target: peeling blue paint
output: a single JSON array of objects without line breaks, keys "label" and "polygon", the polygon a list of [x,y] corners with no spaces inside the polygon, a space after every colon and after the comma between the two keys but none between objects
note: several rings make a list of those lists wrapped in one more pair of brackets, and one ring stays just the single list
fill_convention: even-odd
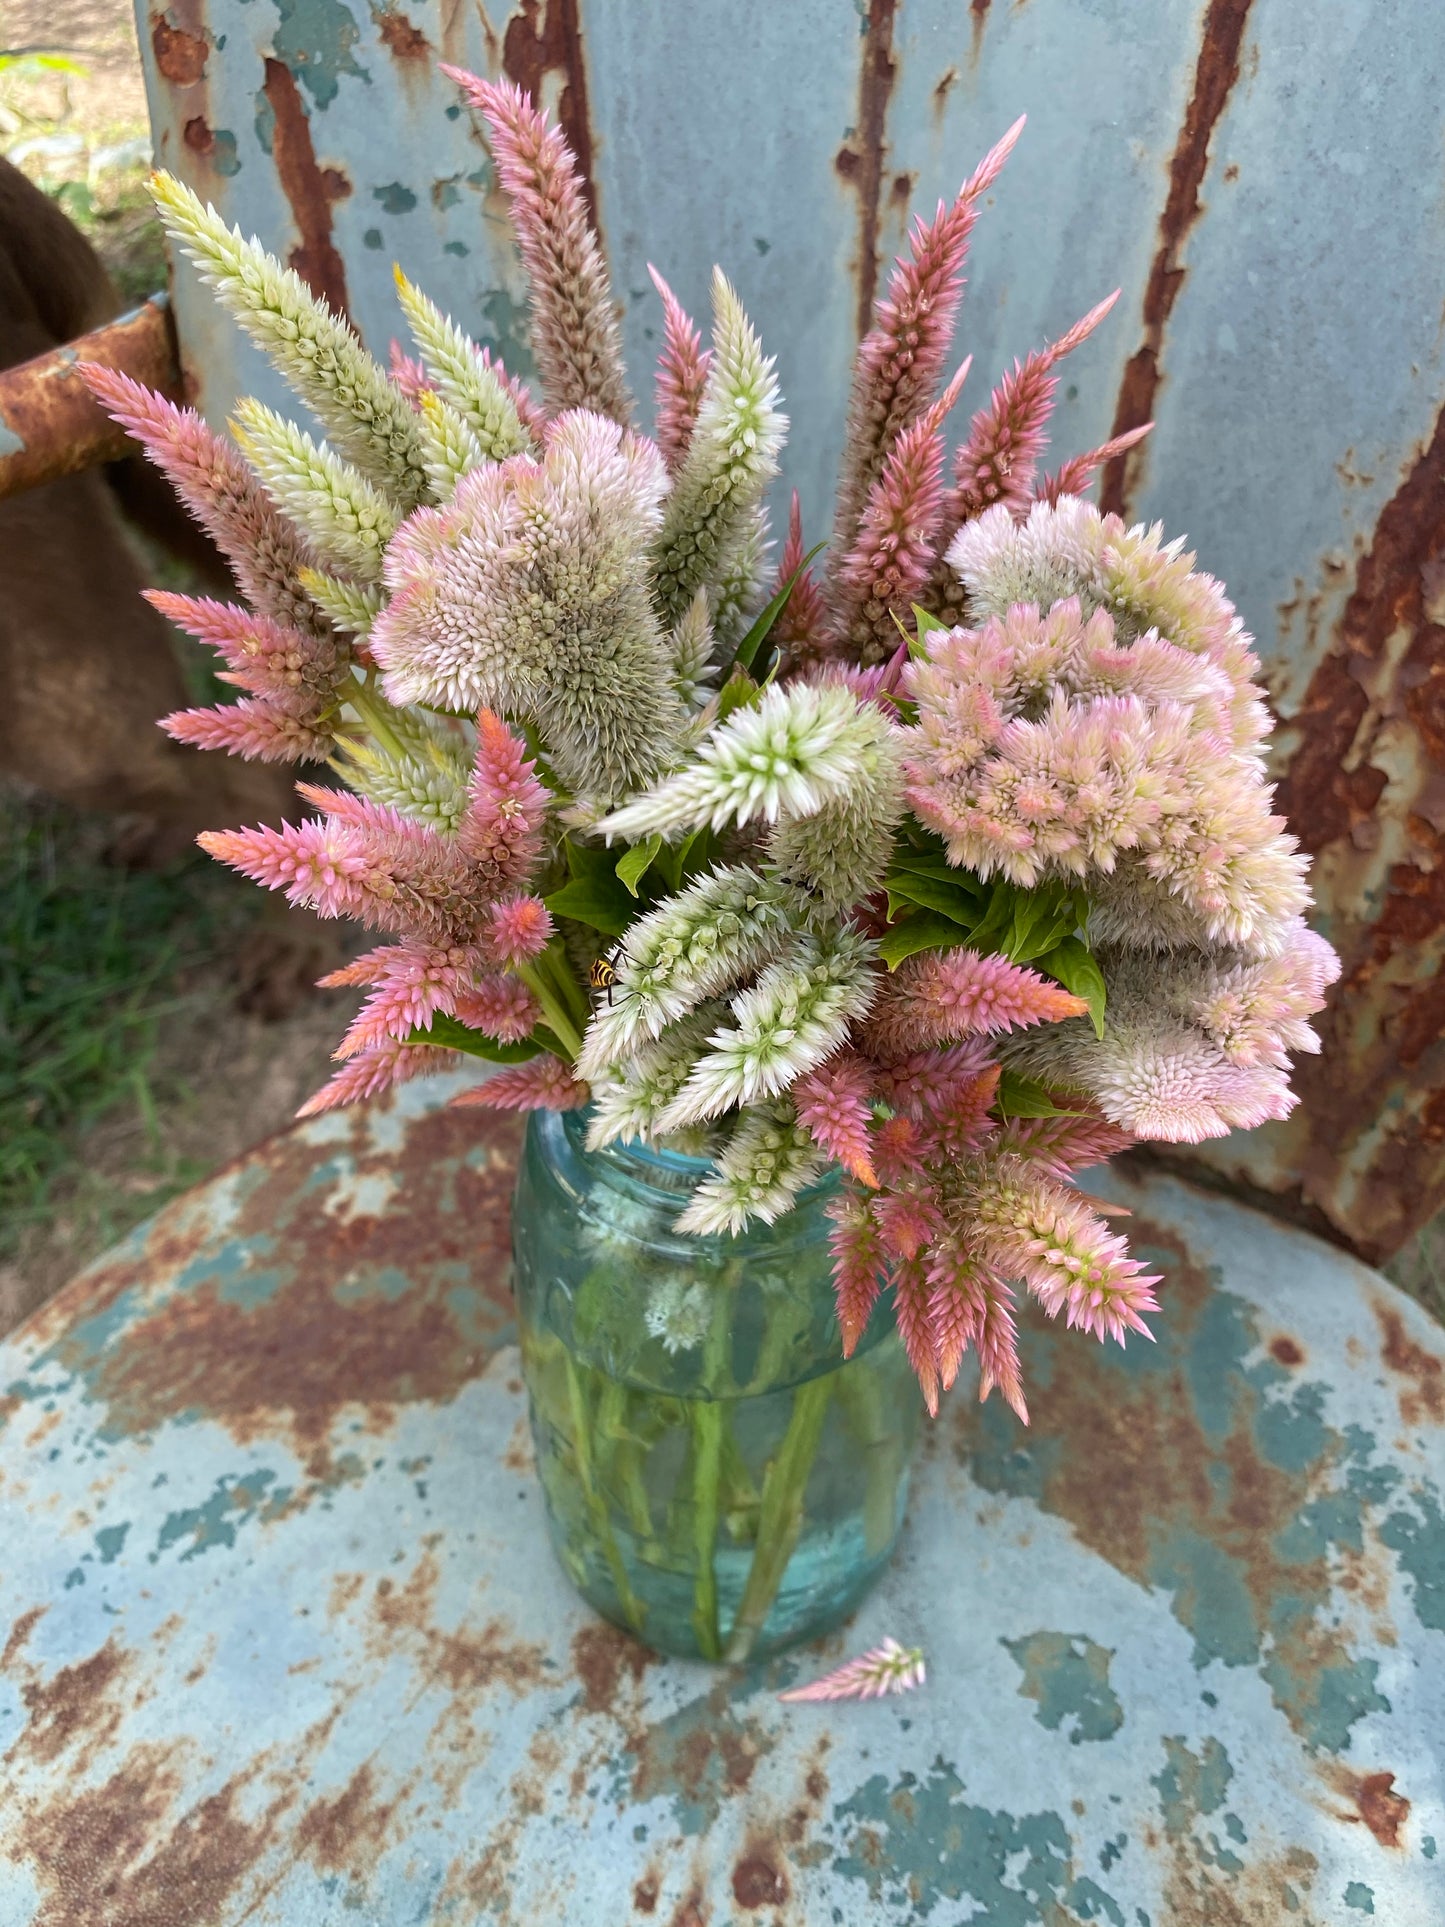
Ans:
[{"label": "peeling blue paint", "polygon": [[1412,1578],[1414,1611],[1421,1625],[1435,1631],[1445,1631],[1445,1514],[1434,1491],[1422,1488],[1413,1495],[1419,1516],[1402,1510],[1394,1512],[1380,1526],[1381,1541],[1399,1556],[1400,1567]]},{"label": "peeling blue paint", "polygon": [[102,1564],[111,1564],[120,1556],[131,1527],[128,1521],[98,1530],[95,1536],[96,1546]]},{"label": "peeling blue paint", "polygon": [[290,1488],[279,1488],[273,1493],[267,1489],[275,1485],[277,1474],[270,1470],[257,1470],[235,1477],[219,1478],[210,1497],[199,1506],[172,1511],[162,1522],[154,1551],[149,1557],[152,1563],[180,1541],[190,1540],[181,1556],[183,1563],[217,1548],[229,1549],[235,1547],[238,1527],[258,1515],[264,1520],[280,1511],[292,1495]]},{"label": "peeling blue paint", "polygon": [[356,62],[352,50],[361,38],[360,29],[342,0],[274,0],[280,20],[273,39],[275,54],[294,74],[300,85],[306,88],[318,108],[325,109],[335,98],[343,75],[370,81],[369,71]]},{"label": "peeling blue paint", "polygon": [[1186,1835],[1199,1817],[1213,1813],[1222,1805],[1234,1772],[1225,1747],[1213,1736],[1206,1737],[1196,1755],[1180,1736],[1164,1737],[1166,1764],[1151,1781],[1158,1791],[1165,1831],[1172,1840]]},{"label": "peeling blue paint", "polygon": [[1017,1692],[1038,1702],[1037,1720],[1048,1730],[1065,1730],[1071,1744],[1106,1740],[1123,1725],[1124,1712],[1109,1682],[1109,1664],[1114,1652],[1081,1635],[1042,1630],[1015,1640],[1001,1640],[1024,1674]]},{"label": "peeling blue paint", "polygon": [[363,244],[367,249],[378,250],[384,246],[384,239],[381,229],[374,227],[368,227],[363,234]]},{"label": "peeling blue paint", "polygon": [[373,188],[372,197],[389,215],[400,215],[411,211],[417,206],[417,197],[414,191],[397,180]]},{"label": "peeling blue paint", "polygon": [[1351,1881],[1345,1888],[1343,1898],[1346,1906],[1363,1914],[1374,1915],[1375,1911],[1373,1890],[1363,1882]]},{"label": "peeling blue paint", "polygon": [[483,301],[480,308],[487,324],[480,337],[480,345],[485,345],[502,358],[509,373],[525,380],[535,375],[535,363],[530,349],[526,310],[504,289],[493,289]]},{"label": "peeling blue paint", "polygon": [[833,1872],[865,1885],[871,1904],[887,1903],[901,1918],[928,1919],[942,1902],[973,1901],[971,1918],[987,1920],[989,1927],[1033,1927],[1059,1909],[1086,1921],[1100,1920],[1126,1927],[1125,1916],[1115,1899],[1091,1879],[1074,1874],[1069,1831],[1058,1814],[1046,1811],[1019,1816],[966,1803],[958,1772],[939,1758],[923,1779],[906,1771],[891,1785],[882,1774],[873,1776],[847,1800],[833,1807],[834,1818],[845,1830],[849,1849],[832,1860]]}]

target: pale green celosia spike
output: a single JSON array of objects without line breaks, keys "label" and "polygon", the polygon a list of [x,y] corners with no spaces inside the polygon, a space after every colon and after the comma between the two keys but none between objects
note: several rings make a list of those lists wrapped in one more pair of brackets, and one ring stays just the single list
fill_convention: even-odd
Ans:
[{"label": "pale green celosia spike", "polygon": [[470,759],[460,748],[424,735],[418,743],[405,742],[397,749],[347,736],[337,736],[339,755],[332,764],[351,787],[381,805],[386,805],[449,834],[455,832],[465,812],[469,793]]},{"label": "pale green celosia spike", "polygon": [[850,1024],[865,1018],[872,1005],[877,984],[871,965],[877,946],[846,926],[824,938],[802,937],[761,973],[756,984],[731,999],[731,1022],[708,1037],[708,1050],[697,1059],[682,1089],[657,1121],[657,1128],[665,1134],[777,1095],[842,1045]]},{"label": "pale green celosia spike", "polygon": [[697,709],[707,702],[712,693],[710,686],[716,675],[716,665],[713,661],[714,633],[706,591],[700,588],[672,633],[673,682],[679,696],[689,709]]},{"label": "pale green celosia spike", "polygon": [[470,340],[398,267],[395,276],[399,299],[424,366],[439,391],[472,432],[484,456],[499,461],[529,449],[529,436],[510,393]]},{"label": "pale green celosia spike", "polygon": [[309,435],[251,397],[238,402],[232,432],[277,505],[308,538],[319,557],[333,569],[369,582],[379,580],[385,547],[397,528],[397,517],[390,503],[363,475]]},{"label": "pale green celosia spike", "polygon": [[853,692],[843,683],[796,683],[770,686],[756,705],[740,709],[715,729],[699,749],[693,762],[654,790],[603,819],[598,827],[605,836],[636,840],[710,826],[811,815],[865,780],[870,760],[876,761],[876,723],[865,717]]},{"label": "pale green celosia spike", "polygon": [[788,421],[777,409],[778,392],[771,359],[765,357],[736,294],[720,270],[713,271],[714,316],[713,359],[692,439],[668,504],[655,555],[658,601],[667,622],[677,623],[699,586],[716,586],[734,544],[774,475]]},{"label": "pale green celosia spike", "polygon": [[311,600],[336,628],[353,635],[364,637],[384,605],[384,594],[379,587],[358,583],[316,570],[303,568],[299,573],[300,584]]},{"label": "pale green celosia spike", "polygon": [[748,976],[778,952],[801,919],[797,895],[780,881],[767,879],[745,866],[729,866],[712,872],[632,924],[616,962],[610,1003],[599,1005],[587,1032],[578,1061],[578,1075],[589,1079],[628,1056],[642,1042]]},{"label": "pale green celosia spike", "polygon": [[337,447],[374,484],[396,497],[404,512],[427,499],[428,484],[418,423],[409,403],[360,344],[351,329],[314,296],[299,275],[279,263],[253,239],[248,241],[174,177],[163,172],[151,176],[151,191],[170,237],[192,260],[251,338],[265,351],[296,394],[311,409]]},{"label": "pale green celosia spike", "polygon": [[454,408],[438,394],[427,389],[419,396],[419,410],[427,470],[436,501],[449,502],[462,476],[481,466],[486,458],[468,424]]},{"label": "pale green celosia spike", "polygon": [[725,1012],[721,1003],[710,1003],[677,1023],[667,1026],[655,1041],[644,1044],[630,1059],[618,1067],[598,1073],[592,1080],[593,1108],[586,1144],[592,1151],[617,1139],[649,1138],[658,1119],[682,1087],[708,1036]]},{"label": "pale green celosia spike", "polygon": [[858,713],[859,735],[872,734],[859,744],[860,777],[811,816],[785,819],[776,826],[770,842],[771,865],[780,877],[812,895],[820,912],[834,916],[851,908],[881,885],[904,809],[901,736],[884,714],[873,705],[860,705]]},{"label": "pale green celosia spike", "polygon": [[790,1206],[800,1191],[821,1173],[825,1160],[807,1131],[800,1125],[790,1104],[766,1104],[744,1112],[737,1128],[716,1162],[714,1174],[703,1181],[674,1225],[677,1231],[702,1235],[741,1232],[752,1217],[771,1224]]},{"label": "pale green celosia spike", "polygon": [[713,624],[720,652],[731,660],[759,602],[771,546],[766,505],[759,503],[745,519],[721,563],[712,596]]}]

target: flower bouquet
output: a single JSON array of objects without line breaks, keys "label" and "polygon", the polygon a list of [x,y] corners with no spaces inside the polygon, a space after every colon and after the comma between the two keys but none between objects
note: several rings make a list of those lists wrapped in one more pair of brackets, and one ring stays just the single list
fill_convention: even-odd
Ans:
[{"label": "flower bouquet", "polygon": [[837,1617],[887,1559],[900,1518],[918,1386],[930,1413],[973,1353],[981,1397],[996,1389],[1026,1421],[1015,1328],[1021,1296],[1101,1340],[1145,1332],[1156,1283],[1072,1176],[1138,1140],[1195,1141],[1288,1113],[1288,1052],[1317,1047],[1309,1022],[1338,966],[1306,924],[1306,863],[1272,807],[1261,747],[1270,727],[1248,635],[1222,589],[1156,527],[1127,527],[1080,497],[1096,470],[1143,430],[1039,473],[1058,365],[1111,304],[1012,368],[975,416],[945,480],[945,423],[969,366],[944,380],[972,225],[1023,124],[911,236],[857,357],[827,568],[815,573],[797,503],[774,567],[765,505],[786,430],[774,374],[731,284],[715,273],[710,347],[659,276],[664,330],[651,438],[635,427],[608,278],[564,140],[518,88],[452,73],[483,120],[530,284],[535,386],[524,385],[397,272],[414,348],[383,369],[301,281],[164,174],[154,188],[167,229],[319,422],[323,442],[253,400],[238,404],[231,441],[117,373],[88,369],[93,392],[145,446],[232,564],[241,601],[154,594],[156,607],[220,654],[239,700],[167,719],[174,738],[252,758],[329,764],[341,786],[299,783],[310,821],[203,835],[214,856],[327,916],[353,916],[390,939],[327,979],[369,991],[309,1112],[361,1099],[468,1054],[501,1066],[458,1100],[533,1112],[515,1219],[524,1357],[554,1539],[587,1595],[655,1644],[741,1659]]}]

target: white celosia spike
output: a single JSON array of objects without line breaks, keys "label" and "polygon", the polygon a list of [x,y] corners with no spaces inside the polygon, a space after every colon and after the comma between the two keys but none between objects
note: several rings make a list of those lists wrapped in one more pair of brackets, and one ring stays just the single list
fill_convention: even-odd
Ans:
[{"label": "white celosia spike", "polygon": [[805,1686],[783,1691],[778,1697],[785,1702],[828,1702],[849,1699],[865,1700],[908,1691],[923,1685],[927,1677],[922,1648],[904,1648],[890,1636],[885,1638],[880,1645]]},{"label": "white celosia spike", "polygon": [[301,569],[298,578],[307,595],[335,627],[351,635],[365,637],[384,604],[384,594],[377,585],[359,583],[313,569]]},{"label": "white celosia spike", "polygon": [[426,468],[431,482],[433,495],[438,502],[450,502],[458,483],[464,475],[482,466],[486,458],[468,423],[438,394],[426,389],[418,399]]},{"label": "white celosia spike", "polygon": [[366,582],[379,581],[385,548],[397,526],[397,517],[387,500],[359,471],[252,397],[238,401],[233,429],[237,440],[278,507],[301,529],[322,561],[343,574],[354,574]]},{"label": "white celosia spike", "polygon": [[772,552],[766,502],[760,502],[747,514],[720,560],[710,594],[714,629],[719,649],[727,661],[731,659],[762,599],[762,591]]},{"label": "white celosia spike", "polygon": [[395,275],[399,299],[423,363],[440,394],[467,426],[483,456],[497,462],[529,449],[530,441],[510,393],[470,339],[397,267]]},{"label": "white celosia spike", "polygon": [[715,584],[735,542],[775,474],[788,421],[777,409],[778,391],[771,359],[765,357],[735,292],[720,269],[713,272],[713,360],[687,455],[670,497],[655,556],[657,595],[666,620],[678,622],[699,587]]},{"label": "white celosia spike", "polygon": [[633,1052],[641,1041],[659,1036],[663,1028],[748,977],[781,949],[798,920],[798,898],[790,888],[743,865],[717,869],[632,923],[617,957],[610,1001],[600,1003],[587,1030],[578,1062],[578,1075],[590,1080]]},{"label": "white celosia spike", "polygon": [[597,826],[606,837],[637,841],[655,833],[670,835],[691,829],[809,816],[865,780],[869,761],[876,761],[876,711],[864,715],[853,693],[844,683],[796,683],[770,686],[756,705],[738,710],[710,733],[688,768],[606,818]]},{"label": "white celosia spike", "polygon": [[731,1023],[713,1033],[679,1093],[657,1121],[665,1134],[777,1095],[840,1047],[851,1024],[866,1017],[874,999],[877,978],[870,967],[877,947],[846,927],[827,938],[801,937],[761,973],[755,985],[731,999]]},{"label": "white celosia spike", "polygon": [[341,753],[334,764],[351,788],[377,802],[453,835],[467,810],[472,761],[469,751],[459,742],[449,742],[419,730],[415,740],[404,740],[400,753],[378,742],[340,736],[336,739]]},{"label": "white celosia spike", "polygon": [[753,1218],[771,1224],[789,1208],[801,1190],[824,1170],[825,1159],[808,1133],[799,1123],[789,1104],[770,1104],[745,1111],[727,1145],[716,1160],[714,1173],[702,1182],[675,1223],[675,1230],[696,1235],[739,1234]]},{"label": "white celosia spike", "polygon": [[587,1137],[588,1150],[596,1150],[610,1142],[652,1137],[660,1117],[682,1086],[709,1034],[723,1015],[723,1005],[711,1002],[689,1016],[667,1027],[655,1041],[646,1042],[625,1062],[597,1073],[592,1077],[593,1109]]},{"label": "white celosia spike", "polygon": [[715,679],[717,670],[713,661],[714,635],[706,589],[700,588],[672,633],[673,682],[679,696],[689,709],[694,710],[706,703],[713,692],[710,686]]},{"label": "white celosia spike", "polygon": [[771,865],[778,875],[808,893],[821,912],[834,916],[844,913],[881,886],[904,809],[901,735],[881,709],[865,704],[858,709],[859,779],[829,800],[812,816],[785,818],[776,825],[768,847]]},{"label": "white celosia spike", "polygon": [[151,176],[150,189],[168,233],[319,421],[343,455],[406,510],[426,499],[428,484],[417,421],[409,403],[362,347],[349,326],[330,312],[295,271],[281,266],[254,238],[248,241],[174,177],[162,172]]}]

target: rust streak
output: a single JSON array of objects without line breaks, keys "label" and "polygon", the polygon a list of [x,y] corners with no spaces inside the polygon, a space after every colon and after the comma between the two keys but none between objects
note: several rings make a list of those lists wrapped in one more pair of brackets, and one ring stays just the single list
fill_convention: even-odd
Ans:
[{"label": "rust streak", "polygon": [[299,238],[288,254],[289,263],[338,316],[349,317],[345,267],[332,238],[332,203],[350,193],[350,184],[338,170],[319,168],[309,122],[295,79],[280,59],[265,58],[263,92],[274,114],[273,155],[277,176],[291,208]]},{"label": "rust streak", "polygon": [[0,1654],[0,1673],[8,1670],[28,1640],[35,1627],[48,1609],[44,1604],[30,1608],[17,1618],[10,1630],[3,1650]]},{"label": "rust streak", "polygon": [[151,40],[158,70],[164,79],[174,86],[190,87],[205,78],[209,46],[203,34],[170,24],[163,12],[158,11],[151,14]]},{"label": "rust streak", "polygon": [[[1165,330],[1186,274],[1179,258],[1185,239],[1203,211],[1200,195],[1213,133],[1240,73],[1243,38],[1252,0],[1209,0],[1191,95],[1169,168],[1169,189],[1158,226],[1159,239],[1142,300],[1142,342],[1124,369],[1110,436],[1117,435],[1153,419],[1160,378],[1160,358]],[[1125,514],[1132,482],[1142,457],[1136,449],[1111,461],[1105,469],[1101,498],[1105,511]]]},{"label": "rust streak", "polygon": [[0,458],[0,499],[134,452],[134,445],[91,396],[76,372],[76,362],[86,359],[119,370],[177,400],[182,397],[182,380],[168,298],[157,294],[140,307],[82,337],[0,373],[0,422],[19,445]]},{"label": "rust streak", "polygon": [[403,62],[427,61],[431,53],[431,45],[425,34],[403,13],[393,8],[389,8],[376,16],[376,22],[382,42],[396,59]]},{"label": "rust streak", "polygon": [[1401,1415],[1407,1425],[1418,1427],[1428,1420],[1435,1423],[1445,1422],[1445,1360],[1410,1339],[1399,1312],[1393,1307],[1376,1300],[1373,1307],[1383,1338],[1382,1358],[1390,1370],[1407,1381],[1400,1393]]},{"label": "rust streak", "polygon": [[[1335,1236],[1371,1263],[1382,1263],[1445,1203],[1445,1109],[1440,1100],[1445,984],[1438,967],[1440,934],[1445,928],[1445,818],[1440,807],[1440,770],[1445,761],[1445,624],[1438,592],[1445,567],[1445,413],[1442,409],[1428,441],[1379,515],[1332,639],[1291,720],[1299,739],[1279,788],[1278,806],[1323,870],[1332,917],[1329,932],[1344,964],[1341,982],[1318,1024],[1323,1051],[1296,1065],[1297,1121],[1286,1131],[1289,1161],[1303,1174],[1305,1198],[1328,1214]],[[1402,739],[1412,750],[1408,773],[1394,777],[1374,758],[1376,738],[1386,720],[1393,724],[1392,768],[1398,768]],[[1405,859],[1384,864],[1374,855],[1384,820],[1399,824]],[[1356,1147],[1363,1133],[1373,1133],[1368,1164],[1361,1168]],[[1351,1166],[1347,1198],[1337,1195],[1347,1162]],[[1337,1101],[1342,1083],[1351,1091],[1348,1106]],[[1389,1113],[1394,1119],[1388,1132],[1376,1128]]]},{"label": "rust streak", "polygon": [[502,44],[502,66],[506,75],[529,92],[540,106],[543,102],[545,77],[554,72],[562,77],[555,115],[576,161],[593,226],[601,234],[597,191],[593,173],[594,145],[591,127],[585,55],[578,0],[523,0],[520,9],[507,23]]},{"label": "rust streak", "polygon": [[1410,1801],[1394,1790],[1394,1774],[1387,1770],[1364,1775],[1347,1775],[1340,1785],[1354,1806],[1356,1812],[1342,1817],[1363,1822],[1380,1845],[1392,1849],[1400,1847],[1400,1831],[1410,1812]]},{"label": "rust streak", "polygon": [[971,56],[976,64],[980,54],[987,20],[992,0],[970,0],[969,8],[971,29]]},{"label": "rust streak", "polygon": [[835,158],[836,173],[853,187],[858,197],[858,243],[855,265],[857,289],[857,334],[860,342],[871,326],[878,278],[881,203],[887,151],[886,117],[898,69],[892,41],[898,0],[869,0],[863,57],[860,71],[856,127]]}]

